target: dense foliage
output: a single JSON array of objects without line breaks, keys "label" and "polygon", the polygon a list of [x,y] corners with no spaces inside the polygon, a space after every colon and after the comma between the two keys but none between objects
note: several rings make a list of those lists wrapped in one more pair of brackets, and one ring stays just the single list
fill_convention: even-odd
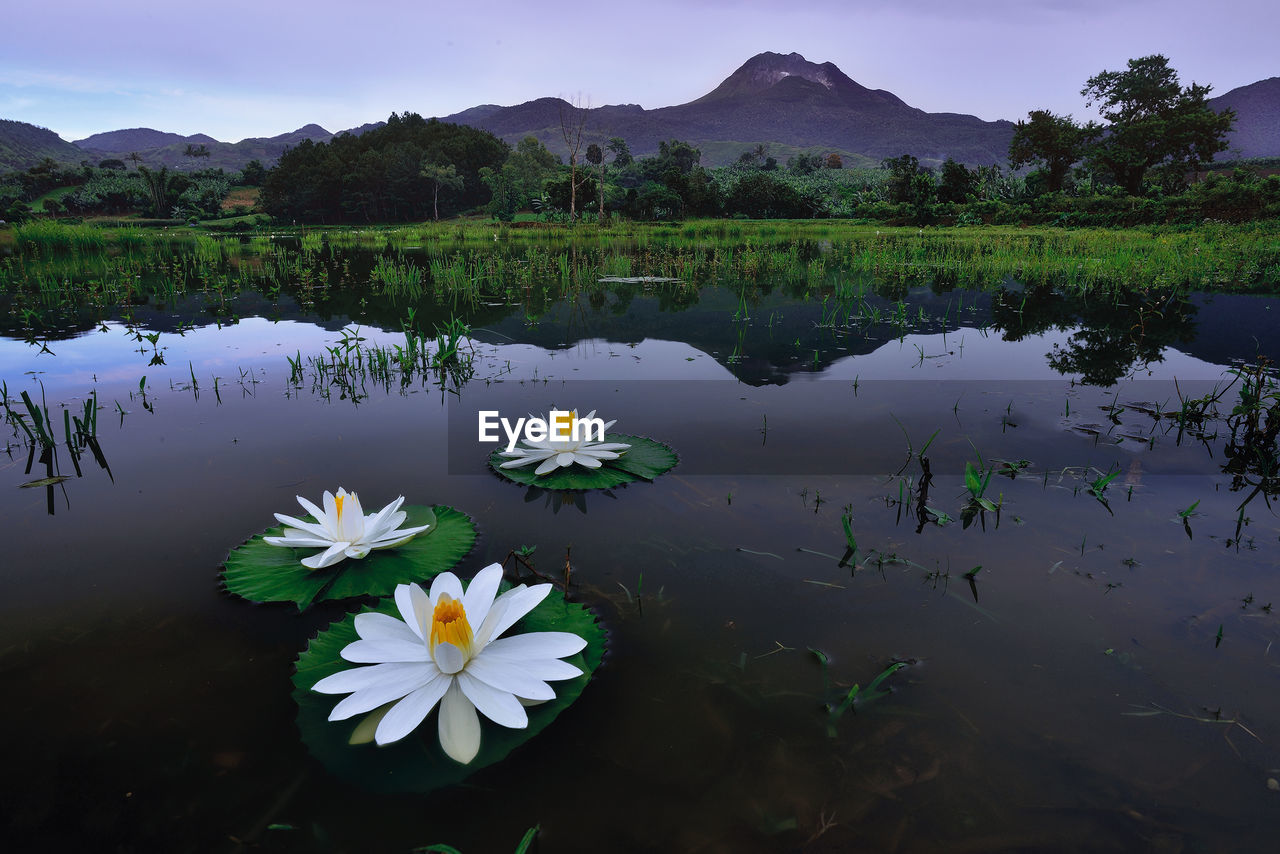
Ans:
[{"label": "dense foliage", "polygon": [[77,217],[138,213],[162,219],[206,218],[219,215],[222,203],[233,185],[243,180],[240,175],[217,169],[177,172],[164,167],[154,170],[140,164],[128,169],[122,161],[106,160],[96,167],[87,165],[76,167],[65,166],[48,159],[28,170],[0,177],[0,219],[20,222],[33,215]]},{"label": "dense foliage", "polygon": [[[427,120],[415,114],[392,115],[384,126],[356,135],[344,134],[324,144],[307,141],[285,152],[265,177],[259,206],[279,219],[318,223],[410,221],[432,218],[436,200],[440,214],[452,215],[487,201],[491,194],[481,180],[481,170],[499,168],[508,156],[509,147],[491,134],[473,128]],[[440,173],[426,168],[453,166],[462,186],[439,180]]]}]

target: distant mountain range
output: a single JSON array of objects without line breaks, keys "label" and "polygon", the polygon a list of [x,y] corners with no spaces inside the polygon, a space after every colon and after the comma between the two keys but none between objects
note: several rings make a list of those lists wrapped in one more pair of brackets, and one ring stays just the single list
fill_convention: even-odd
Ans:
[{"label": "distant mountain range", "polygon": [[[990,122],[959,113],[928,113],[907,104],[891,92],[860,86],[831,63],[813,64],[796,52],[787,55],[765,52],[751,58],[712,91],[687,104],[647,110],[635,104],[609,105],[589,110],[585,134],[595,141],[622,136],[637,157],[655,153],[661,140],[680,139],[702,148],[704,165],[722,165],[734,161],[740,153],[763,143],[778,160],[803,150],[842,154],[850,165],[878,163],[882,158],[911,153],[924,162],[939,162],[948,157],[972,165],[1005,162],[1015,124],[1006,120]],[[283,135],[224,143],[203,134],[187,136],[145,128],[109,131],[70,144],[50,131],[20,122],[0,120],[0,171],[29,168],[48,156],[65,164],[127,158],[136,151],[144,165],[186,169],[218,167],[234,171],[255,158],[269,167],[285,149],[308,139],[322,143],[336,136],[315,123]],[[1238,120],[1225,157],[1280,156],[1280,81],[1278,77],[1239,87],[1209,101],[1215,109],[1233,108]],[[559,98],[542,98],[514,106],[480,105],[441,119],[484,129],[513,144],[531,134],[556,153],[566,154],[560,117],[573,106]],[[185,156],[187,145],[205,146],[211,156],[196,158]],[[358,134],[383,124],[379,121],[341,132]]]},{"label": "distant mountain range", "polygon": [[[712,164],[727,162],[757,143],[772,143],[795,148],[850,152],[876,161],[910,152],[924,161],[940,161],[948,157],[971,164],[1004,162],[1015,125],[1006,121],[989,122],[956,113],[928,113],[910,106],[889,91],[868,89],[853,81],[832,63],[814,64],[797,53],[786,55],[766,52],[751,58],[710,93],[683,105],[646,110],[636,105],[606,106],[591,110],[586,131],[597,138],[623,137],[636,155],[654,152],[662,140],[679,139],[711,151]],[[560,99],[544,98],[511,107],[479,106],[443,119],[485,129],[512,143],[531,133],[554,151],[565,149],[560,130],[560,112],[568,105]]]},{"label": "distant mountain range", "polygon": [[[125,159],[135,151],[144,165],[169,167],[178,169],[217,168],[236,170],[255,159],[268,166],[274,163],[285,150],[309,139],[315,142],[326,142],[335,135],[316,124],[309,124],[292,132],[268,138],[248,138],[235,143],[224,143],[204,134],[186,136],[144,128],[120,130],[96,134],[73,143],[99,160],[105,158]],[[188,145],[205,146],[210,156],[196,158],[185,154]]]}]

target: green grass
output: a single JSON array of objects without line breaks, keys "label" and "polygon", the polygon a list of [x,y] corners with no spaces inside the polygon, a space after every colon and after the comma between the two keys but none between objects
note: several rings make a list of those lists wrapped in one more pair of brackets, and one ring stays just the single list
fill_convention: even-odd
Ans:
[{"label": "green grass", "polygon": [[74,185],[55,188],[45,193],[34,200],[30,205],[32,210],[38,212],[42,210],[44,201],[51,199],[60,201],[65,197],[75,192],[80,189],[82,185]]},{"label": "green grass", "polygon": [[243,225],[253,227],[266,225],[270,223],[270,217],[260,214],[244,214],[246,215],[224,217],[216,219],[202,220],[199,226],[216,229],[232,227],[238,225]]},{"label": "green grass", "polygon": [[[492,298],[521,302],[533,319],[564,294],[610,287],[597,281],[608,276],[672,278],[671,291],[720,285],[740,292],[748,313],[761,287],[783,285],[821,302],[832,319],[864,314],[879,322],[880,313],[907,329],[911,321],[867,300],[870,295],[900,301],[908,286],[1002,291],[1013,281],[1079,298],[1157,302],[1193,291],[1263,291],[1280,289],[1280,230],[1269,224],[1113,229],[1076,229],[981,226],[958,228],[877,227],[833,220],[773,221],[691,220],[676,224],[636,223],[516,226],[485,220],[461,220],[387,228],[312,228],[256,235],[246,243],[197,228],[100,227],[35,220],[0,234],[0,292],[14,295],[14,310],[120,303],[150,292],[166,298],[191,289],[211,294],[218,303],[245,288],[276,295],[283,289],[298,290],[305,301],[337,287],[374,287],[404,300],[471,301]],[[235,224],[254,221],[249,217],[214,221]]]}]

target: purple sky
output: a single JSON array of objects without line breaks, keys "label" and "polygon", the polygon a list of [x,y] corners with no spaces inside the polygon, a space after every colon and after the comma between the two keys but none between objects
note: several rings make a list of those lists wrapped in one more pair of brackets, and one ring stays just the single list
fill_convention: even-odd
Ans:
[{"label": "purple sky", "polygon": [[1186,83],[1211,83],[1215,95],[1280,73],[1280,1],[1228,0],[1211,4],[1174,0],[803,0],[791,3],[755,0],[649,0],[643,3],[485,2],[441,3],[394,0],[284,2],[237,0],[197,3],[122,0],[51,0],[6,3],[0,35],[0,116],[48,127],[70,141],[101,131],[141,126],[187,134],[203,132],[225,141],[283,133],[314,121],[334,132],[387,117],[392,110],[442,116],[482,103],[515,104],[541,96],[577,96],[593,105],[636,102],[647,108],[683,103],[703,95],[751,56],[762,51],[799,52],[812,62],[831,61],[863,86],[886,89],[924,110],[971,113],[985,119],[1019,119],[1037,107],[1093,119],[1078,93],[1088,77],[1104,69],[1121,69],[1129,58],[1163,52]]}]

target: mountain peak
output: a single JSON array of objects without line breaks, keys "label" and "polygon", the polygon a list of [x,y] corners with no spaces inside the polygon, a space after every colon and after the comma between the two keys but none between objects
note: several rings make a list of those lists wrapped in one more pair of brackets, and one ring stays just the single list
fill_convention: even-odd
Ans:
[{"label": "mountain peak", "polygon": [[832,63],[817,64],[807,61],[798,51],[786,55],[770,52],[763,52],[751,58],[738,69],[729,79],[737,77],[744,82],[749,81],[757,87],[767,88],[788,77],[796,76],[821,85],[831,91],[839,77],[848,80]]},{"label": "mountain peak", "polygon": [[847,104],[866,103],[887,103],[903,107],[907,106],[891,93],[866,88],[850,78],[831,62],[817,63],[811,62],[797,52],[786,54],[763,52],[750,58],[711,92],[694,102],[704,104],[727,99],[754,98],[774,96],[789,97],[800,89],[806,89],[821,98],[823,90],[831,97]]}]

